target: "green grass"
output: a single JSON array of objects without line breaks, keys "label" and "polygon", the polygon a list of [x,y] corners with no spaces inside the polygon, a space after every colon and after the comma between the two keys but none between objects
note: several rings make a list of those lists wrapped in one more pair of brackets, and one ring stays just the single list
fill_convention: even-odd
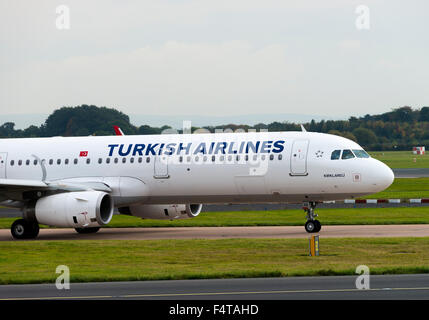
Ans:
[{"label": "green grass", "polygon": [[[208,227],[231,226],[287,226],[302,225],[306,222],[304,211],[295,209],[293,210],[242,211],[220,212],[203,212],[196,218],[185,220],[167,221],[169,220],[144,220],[136,217],[115,215],[107,228],[114,227]],[[385,224],[425,224],[429,223],[429,207],[396,207],[392,208],[374,208],[318,209],[319,219],[323,225],[349,225],[372,224],[380,225]],[[16,218],[0,218],[0,228],[4,228],[8,229]]]},{"label": "green grass", "polygon": [[412,151],[376,151],[372,152],[369,152],[371,156],[383,162],[392,168],[429,168],[429,155],[426,154],[422,155],[416,155],[412,154]]},{"label": "green grass", "polygon": [[0,243],[0,284],[25,283],[54,283],[57,276],[55,270],[58,265],[67,265],[70,269],[72,282],[149,280],[164,279],[191,279],[214,278],[301,276],[326,275],[353,275],[357,266],[363,264],[370,268],[371,274],[404,273],[429,273],[429,238],[378,238],[376,239],[320,239],[320,257],[308,257],[308,239],[232,239],[210,240],[183,240],[125,241],[121,240],[85,241],[38,241],[4,242]]},{"label": "green grass", "polygon": [[429,178],[396,178],[393,183],[389,188],[382,192],[365,197],[365,198],[380,199],[401,199],[424,198],[429,198]]},{"label": "green grass", "polygon": [[[304,210],[292,210],[243,211],[219,212],[202,212],[199,217],[193,219],[173,221],[147,220],[143,220],[135,217],[123,216],[115,216],[113,220],[108,226],[113,227],[169,227],[176,226],[199,227],[236,226],[300,226],[304,224],[306,220]],[[429,207],[396,207],[394,208],[358,208],[336,209],[318,209],[319,218],[324,225],[366,225],[373,224],[377,225],[390,224],[425,224],[429,223]]]}]

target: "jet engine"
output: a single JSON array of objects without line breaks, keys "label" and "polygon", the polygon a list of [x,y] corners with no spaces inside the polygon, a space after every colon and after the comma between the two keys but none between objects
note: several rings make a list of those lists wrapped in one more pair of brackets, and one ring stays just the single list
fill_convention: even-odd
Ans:
[{"label": "jet engine", "polygon": [[151,205],[134,205],[132,206],[119,208],[120,213],[139,217],[143,219],[175,220],[176,219],[185,219],[197,217],[200,213],[202,209],[202,204],[183,204],[161,205]]},{"label": "jet engine", "polygon": [[113,216],[114,207],[113,200],[110,195],[104,192],[96,191],[86,191],[82,192],[73,192],[57,194],[44,197],[39,199],[32,208],[26,208],[24,211],[24,216],[31,214],[32,211],[38,223],[51,226],[62,227],[84,228],[97,227],[108,224]]}]

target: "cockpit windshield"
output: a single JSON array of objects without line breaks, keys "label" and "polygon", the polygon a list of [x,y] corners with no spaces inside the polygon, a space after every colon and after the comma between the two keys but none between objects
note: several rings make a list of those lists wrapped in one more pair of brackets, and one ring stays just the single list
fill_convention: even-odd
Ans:
[{"label": "cockpit windshield", "polygon": [[354,158],[356,157],[359,158],[368,158],[370,157],[367,152],[361,149],[357,149],[349,150],[351,149],[346,149],[344,150],[334,150],[331,154],[331,160],[337,160],[341,158],[342,160]]},{"label": "cockpit windshield", "polygon": [[331,155],[331,160],[337,160],[339,159],[341,154],[341,150],[334,150]]},{"label": "cockpit windshield", "polygon": [[346,150],[343,150],[342,157],[340,158],[345,159],[350,159],[355,157],[352,151],[348,149],[344,149]]},{"label": "cockpit windshield", "polygon": [[353,153],[355,154],[357,158],[368,158],[370,157],[366,151],[362,150],[353,149]]}]

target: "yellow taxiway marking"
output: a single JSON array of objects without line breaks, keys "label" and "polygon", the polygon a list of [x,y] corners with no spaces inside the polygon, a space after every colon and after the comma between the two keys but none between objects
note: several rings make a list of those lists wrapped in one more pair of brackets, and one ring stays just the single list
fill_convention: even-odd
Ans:
[{"label": "yellow taxiway marking", "polygon": [[322,293],[345,292],[363,292],[386,291],[401,291],[424,290],[429,290],[429,287],[418,287],[416,288],[380,288],[363,290],[353,289],[325,289],[303,290],[293,290],[271,291],[252,291],[230,292],[209,292],[193,293],[151,294],[117,295],[119,296],[85,296],[65,297],[67,296],[59,297],[38,297],[30,298],[32,297],[20,298],[10,298],[0,299],[1,300],[48,300],[71,299],[100,299],[123,298],[153,297],[196,296],[225,295],[235,295],[258,294],[283,294],[306,293]]}]

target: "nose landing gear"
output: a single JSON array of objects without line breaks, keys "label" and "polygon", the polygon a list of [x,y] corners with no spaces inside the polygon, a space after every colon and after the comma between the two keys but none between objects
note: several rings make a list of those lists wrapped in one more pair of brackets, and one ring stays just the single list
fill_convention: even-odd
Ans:
[{"label": "nose landing gear", "polygon": [[315,217],[319,216],[313,212],[315,208],[317,203],[315,202],[308,202],[310,203],[305,203],[303,204],[303,208],[306,213],[307,222],[306,222],[305,226],[305,230],[309,233],[316,233],[320,231],[321,229],[321,224],[317,219],[316,221]]}]

